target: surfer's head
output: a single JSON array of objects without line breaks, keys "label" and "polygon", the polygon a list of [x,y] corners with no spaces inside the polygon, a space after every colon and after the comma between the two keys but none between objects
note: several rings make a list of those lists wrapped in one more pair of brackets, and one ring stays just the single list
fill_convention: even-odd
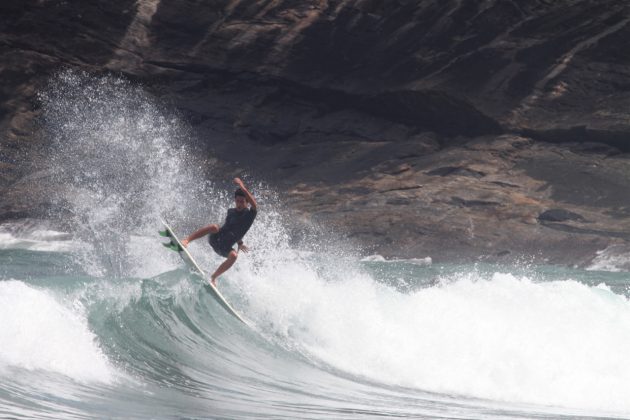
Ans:
[{"label": "surfer's head", "polygon": [[241,210],[247,207],[246,195],[245,193],[241,188],[237,188],[234,194],[235,196],[236,209]]}]

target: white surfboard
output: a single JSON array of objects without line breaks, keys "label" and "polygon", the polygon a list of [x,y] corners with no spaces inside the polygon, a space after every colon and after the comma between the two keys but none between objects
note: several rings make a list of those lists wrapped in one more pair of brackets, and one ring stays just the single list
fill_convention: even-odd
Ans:
[{"label": "white surfboard", "polygon": [[[206,281],[208,278],[205,273],[196,262],[188,250],[181,243],[168,223],[164,219],[160,219],[166,230],[166,236],[161,232],[160,234],[171,239],[171,244],[164,244],[164,245],[171,248],[179,253],[180,257],[186,262],[188,266],[199,274]],[[216,301],[229,313],[240,321],[249,326],[249,325],[232,307],[226,300],[216,287],[208,281],[207,284],[209,286],[211,294]]]}]

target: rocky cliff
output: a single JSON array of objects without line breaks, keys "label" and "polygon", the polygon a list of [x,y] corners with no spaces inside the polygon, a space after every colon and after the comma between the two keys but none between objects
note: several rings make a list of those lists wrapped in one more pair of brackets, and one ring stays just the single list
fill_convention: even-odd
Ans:
[{"label": "rocky cliff", "polygon": [[96,73],[113,72],[145,85],[153,94],[177,108],[198,133],[201,147],[232,172],[247,170],[287,191],[284,201],[303,218],[334,227],[371,251],[390,256],[433,256],[436,260],[480,258],[495,260],[532,256],[553,262],[586,264],[601,248],[624,250],[630,237],[629,156],[630,53],[625,42],[630,38],[630,7],[619,1],[556,0],[419,1],[331,0],[244,0],[204,1],[116,0],[93,2],[59,0],[28,0],[0,3],[0,164],[3,218],[41,215],[48,203],[33,183],[33,168],[25,163],[47,158],[37,151],[47,140],[39,131],[37,94],[60,67],[73,67]]}]

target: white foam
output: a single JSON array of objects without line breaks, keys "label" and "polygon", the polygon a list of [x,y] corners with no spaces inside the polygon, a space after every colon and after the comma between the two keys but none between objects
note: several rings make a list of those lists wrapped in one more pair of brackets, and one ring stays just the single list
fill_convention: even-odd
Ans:
[{"label": "white foam", "polygon": [[387,260],[382,255],[378,254],[374,254],[374,255],[367,256],[361,259],[362,262],[387,262]]},{"label": "white foam", "polygon": [[36,230],[31,232],[19,234],[12,233],[0,227],[0,249],[24,249],[33,251],[54,252],[69,252],[78,248],[78,245],[69,240],[69,236],[67,233],[50,230]]},{"label": "white foam", "polygon": [[[134,235],[130,236],[128,241],[129,247],[127,258],[133,262],[129,275],[131,276],[153,278],[159,274],[182,266],[182,261],[176,253],[168,250],[161,245],[167,240],[165,240],[155,234],[152,236],[140,236]],[[157,220],[154,232],[162,228]]]},{"label": "white foam", "polygon": [[591,263],[586,269],[590,271],[602,271],[617,272],[628,271],[630,268],[630,251],[625,246],[613,245],[597,252],[596,256]]},{"label": "white foam", "polygon": [[410,294],[402,294],[359,273],[343,271],[343,280],[325,283],[315,271],[296,263],[279,263],[265,275],[239,280],[250,297],[247,317],[260,320],[261,329],[271,329],[272,335],[284,337],[291,346],[306,349],[308,353],[342,370],[386,383],[503,401],[561,406],[580,409],[611,410],[630,413],[630,362],[630,304],[626,298],[615,294],[603,287],[589,287],[574,281],[537,283],[507,274],[496,274],[485,280],[473,274],[439,286],[420,290]]},{"label": "white foam", "polygon": [[45,292],[34,288],[20,281],[10,280],[0,282],[0,367],[19,367],[31,370],[44,370],[59,373],[81,381],[91,381],[110,382],[114,377],[115,372],[96,343],[94,334],[89,330],[85,316],[65,307]]},{"label": "white foam", "polygon": [[394,263],[398,263],[402,262],[419,265],[432,265],[432,258],[430,257],[419,258],[401,259],[388,259],[378,254],[373,255],[367,256],[361,259],[362,262],[375,262]]}]

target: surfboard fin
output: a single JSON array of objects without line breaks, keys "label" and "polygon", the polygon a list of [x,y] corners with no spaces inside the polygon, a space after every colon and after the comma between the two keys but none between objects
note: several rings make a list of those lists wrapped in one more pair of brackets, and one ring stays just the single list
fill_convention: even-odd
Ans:
[{"label": "surfboard fin", "polygon": [[159,235],[165,237],[171,237],[170,232],[167,230],[163,230],[165,231],[158,231]]},{"label": "surfboard fin", "polygon": [[178,244],[174,243],[172,241],[168,243],[162,243],[163,246],[176,252],[181,252],[183,249]]}]

